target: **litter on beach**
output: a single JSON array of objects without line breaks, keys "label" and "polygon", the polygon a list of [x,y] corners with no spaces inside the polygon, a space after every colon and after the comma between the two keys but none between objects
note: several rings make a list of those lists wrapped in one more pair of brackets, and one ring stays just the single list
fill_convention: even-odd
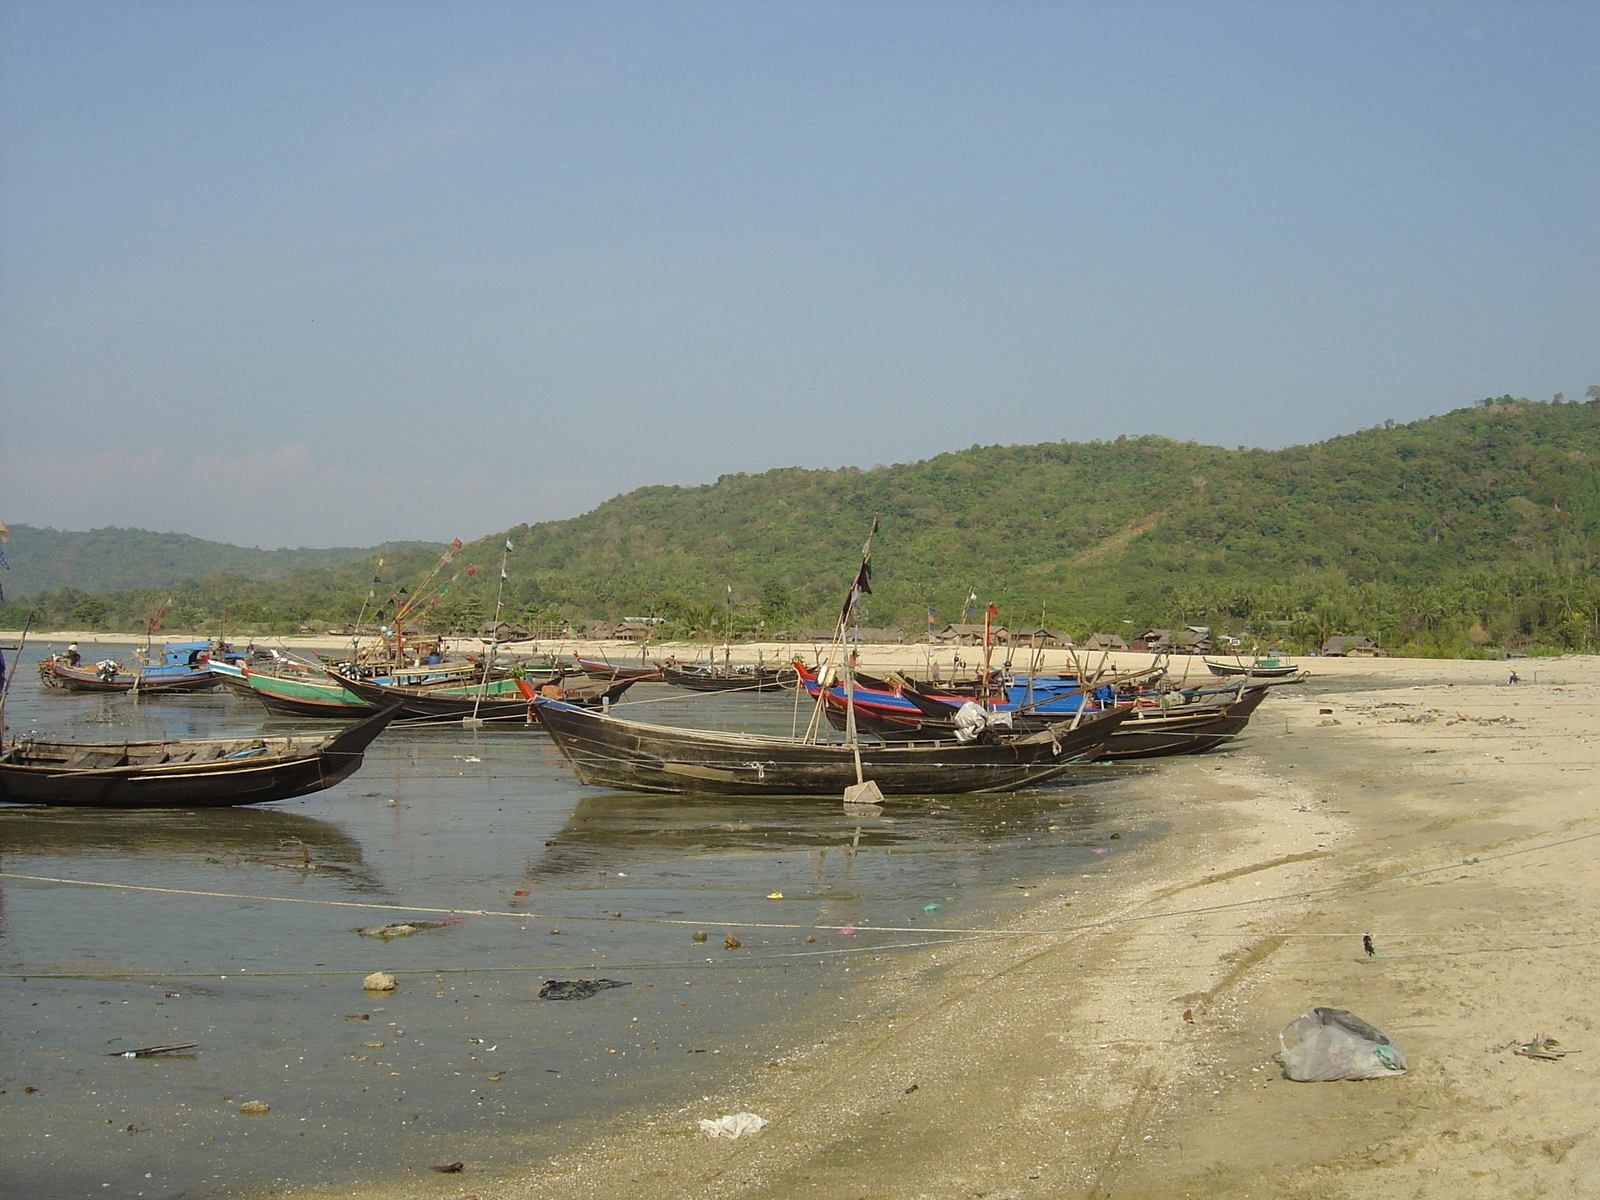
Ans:
[{"label": "litter on beach", "polygon": [[712,1138],[725,1138],[736,1139],[744,1135],[757,1133],[770,1122],[753,1113],[743,1112],[724,1116],[716,1120],[702,1119],[698,1122],[700,1130]]},{"label": "litter on beach", "polygon": [[581,979],[577,980],[548,980],[541,986],[539,994],[540,999],[559,1000],[567,1000],[587,998],[607,989],[628,986],[628,982],[609,979]]},{"label": "litter on beach", "polygon": [[1303,1082],[1372,1079],[1406,1074],[1407,1067],[1404,1053],[1385,1034],[1346,1010],[1317,1006],[1288,1024],[1280,1033],[1281,1057],[1288,1079]]}]

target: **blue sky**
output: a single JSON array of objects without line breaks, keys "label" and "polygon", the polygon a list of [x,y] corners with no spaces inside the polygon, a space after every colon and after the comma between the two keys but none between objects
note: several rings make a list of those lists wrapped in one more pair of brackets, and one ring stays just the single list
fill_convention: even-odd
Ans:
[{"label": "blue sky", "polygon": [[0,517],[61,527],[144,526],[263,546],[476,536],[528,520],[568,516],[642,483],[704,483],[725,472],[907,461],[970,445],[1146,434],[1276,447],[1447,410],[1491,394],[1576,397],[1600,378],[1600,7],[1594,4],[550,3],[82,3],[0,3]]}]

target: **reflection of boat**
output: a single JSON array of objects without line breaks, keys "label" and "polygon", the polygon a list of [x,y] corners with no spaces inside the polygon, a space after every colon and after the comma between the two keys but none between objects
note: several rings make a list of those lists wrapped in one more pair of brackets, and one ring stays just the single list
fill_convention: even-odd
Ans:
[{"label": "reflection of boat", "polygon": [[155,810],[117,810],[0,806],[0,858],[13,861],[29,857],[134,859],[168,857],[193,862],[196,854],[264,860],[294,867],[292,856],[303,858],[300,846],[318,869],[341,871],[365,888],[379,885],[364,862],[361,843],[344,832],[337,824],[285,810],[266,808],[224,808],[197,812],[187,808]]},{"label": "reflection of boat", "polygon": [[556,701],[535,699],[538,715],[582,783],[644,791],[729,793],[756,796],[839,794],[865,776],[885,794],[943,794],[1014,790],[1054,779],[1097,751],[1128,710],[1119,709],[1085,718],[1073,735],[1075,748],[1069,751],[1055,730],[1013,739],[971,741],[937,740],[886,745],[804,741],[790,738],[676,728],[621,720]]},{"label": "reflection of boat", "polygon": [[345,779],[360,767],[365,749],[392,720],[397,710],[391,707],[329,737],[301,737],[96,743],[49,742],[24,738],[0,755],[0,800],[16,803],[112,808],[215,807],[268,802],[320,791]]},{"label": "reflection of boat", "polygon": [[210,672],[204,657],[211,645],[206,640],[168,642],[163,648],[160,662],[142,664],[131,670],[117,660],[107,659],[94,663],[72,663],[66,655],[56,654],[41,659],[38,668],[41,680],[48,686],[64,690],[86,692],[156,694],[205,691],[216,686],[217,680]]}]

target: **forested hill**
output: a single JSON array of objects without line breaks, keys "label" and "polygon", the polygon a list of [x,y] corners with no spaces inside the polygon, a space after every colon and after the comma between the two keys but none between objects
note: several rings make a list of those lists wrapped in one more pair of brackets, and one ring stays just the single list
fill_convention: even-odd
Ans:
[{"label": "forested hill", "polygon": [[[1583,572],[1594,566],[1600,535],[1600,403],[1539,404],[1505,398],[1405,425],[1381,427],[1281,451],[1221,448],[1148,436],[1106,442],[977,447],[908,465],[839,471],[781,470],[725,477],[708,487],[647,487],[612,500],[580,518],[513,529],[519,577],[535,577],[544,595],[639,608],[652,593],[713,600],[725,581],[751,600],[763,582],[777,582],[798,608],[824,607],[839,594],[873,513],[881,516],[871,623],[918,622],[930,604],[941,621],[956,620],[968,591],[998,602],[1007,620],[1036,619],[1039,609],[1098,620],[1170,621],[1216,613],[1239,591],[1281,608],[1305,605],[1309,593],[1368,585],[1416,591],[1507,569]],[[1300,584],[1295,596],[1268,595]]]},{"label": "forested hill", "polygon": [[[493,604],[504,537],[514,542],[506,593],[510,614],[529,621],[651,615],[667,617],[669,631],[708,630],[713,617],[742,631],[827,625],[857,564],[860,544],[874,514],[880,518],[873,587],[862,624],[920,629],[931,606],[939,623],[959,620],[969,592],[997,605],[1004,622],[1087,630],[1192,623],[1276,637],[1291,629],[1305,645],[1332,632],[1363,633],[1416,652],[1537,642],[1570,647],[1593,643],[1600,600],[1600,402],[1536,404],[1505,397],[1404,425],[1388,425],[1285,450],[1229,449],[1145,435],[1105,442],[976,447],[911,464],[843,470],[779,469],[700,486],[640,488],[570,520],[516,526],[467,546],[456,561],[479,564],[428,612],[430,622],[471,628]],[[230,611],[282,627],[354,616],[369,587],[375,553],[363,561],[261,584],[214,578],[184,597],[196,616]],[[416,550],[388,556],[384,587],[417,578],[430,555]],[[107,620],[135,610],[137,595],[109,605]]]},{"label": "forested hill", "polygon": [[[12,569],[0,576],[7,598],[20,599],[64,588],[90,593],[108,593],[128,589],[163,588],[224,573],[250,580],[273,580],[309,570],[352,563],[379,552],[384,548],[258,549],[205,540],[178,533],[160,533],[139,529],[108,527],[86,531],[64,531],[18,524],[10,526],[11,540],[4,549]],[[423,543],[395,543],[399,546],[415,546]]]}]

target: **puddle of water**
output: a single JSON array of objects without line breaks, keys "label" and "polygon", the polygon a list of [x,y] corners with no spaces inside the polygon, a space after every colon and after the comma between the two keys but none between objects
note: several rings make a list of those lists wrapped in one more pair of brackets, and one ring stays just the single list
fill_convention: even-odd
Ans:
[{"label": "puddle of water", "polygon": [[[547,738],[533,729],[393,729],[374,745],[361,772],[330,791],[259,809],[130,813],[0,807],[0,869],[14,875],[141,886],[148,892],[0,878],[0,1125],[7,1136],[0,1191],[33,1197],[188,1197],[261,1192],[265,1187],[374,1179],[464,1158],[481,1168],[512,1164],[574,1122],[597,1122],[626,1106],[695,1099],[728,1075],[771,1058],[850,983],[942,929],[1004,919],[1035,882],[1114,866],[1116,854],[1155,829],[1141,770],[1089,771],[1079,785],[1006,796],[895,799],[880,817],[857,819],[820,799],[749,803],[608,792],[578,786]],[[9,701],[10,726],[87,740],[156,735],[191,737],[295,728],[226,693],[135,701],[44,692],[25,665]],[[693,696],[641,684],[627,713],[664,723],[788,732],[791,696]],[[583,1001],[540,1000],[544,980],[604,977],[625,983]],[[451,923],[385,942],[353,932],[410,917]],[[195,1051],[152,1058],[115,1058],[123,1050],[194,1040]],[[396,993],[367,995],[360,980],[375,969],[398,976]],[[265,1116],[239,1114],[250,1099],[271,1105]]]}]

